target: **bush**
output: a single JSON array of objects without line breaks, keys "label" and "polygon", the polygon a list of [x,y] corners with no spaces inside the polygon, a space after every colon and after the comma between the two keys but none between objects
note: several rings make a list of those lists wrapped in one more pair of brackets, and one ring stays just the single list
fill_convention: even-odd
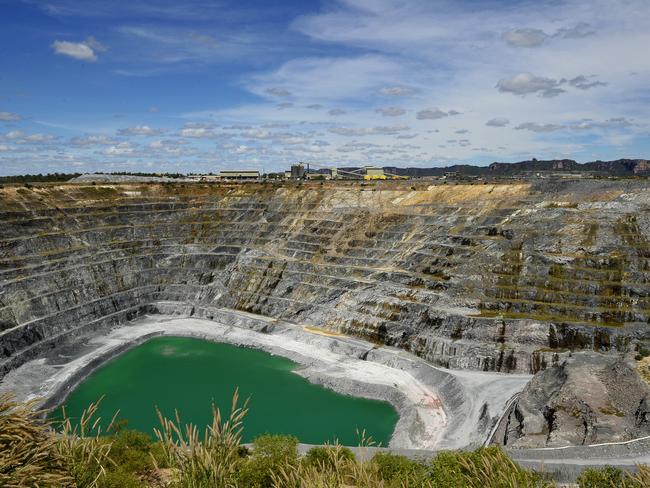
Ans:
[{"label": "bush", "polygon": [[[577,479],[578,486],[581,488],[601,488],[642,486],[637,484],[631,484],[631,482],[624,471],[618,468],[608,466],[599,469],[593,468],[585,469]],[[624,482],[628,478],[628,483]]]},{"label": "bush", "polygon": [[428,477],[427,469],[422,463],[409,459],[404,456],[392,454],[388,452],[379,452],[371,460],[378,468],[380,476],[385,480],[390,482],[394,480],[408,480],[411,482],[421,482]]},{"label": "bush", "polygon": [[121,430],[111,438],[112,445],[109,457],[117,467],[122,469],[127,472],[142,474],[153,470],[156,466],[162,468],[167,467],[167,461],[165,458],[162,445],[158,442],[154,442],[150,436],[144,433],[133,430]]},{"label": "bush", "polygon": [[58,451],[56,447],[56,439],[48,425],[40,420],[40,412],[33,410],[35,402],[25,403],[15,402],[12,396],[8,394],[0,394],[0,486],[7,487],[40,486],[71,486],[73,481],[67,472],[65,459]]},{"label": "bush", "polygon": [[285,469],[290,466],[296,466],[298,463],[298,456],[297,449],[298,441],[295,437],[286,435],[274,435],[266,434],[256,438],[253,442],[252,453],[245,461],[237,477],[239,482],[239,486],[249,488],[270,488],[273,486],[272,479],[272,474],[278,472],[281,468]]},{"label": "bush", "polygon": [[106,473],[99,483],[99,488],[145,488],[146,486],[136,475],[121,468],[117,468]]},{"label": "bush", "polygon": [[338,465],[342,461],[354,461],[355,457],[353,453],[348,447],[338,446],[318,446],[310,449],[305,456],[302,461],[305,465],[314,467],[320,470],[327,469],[331,469]]},{"label": "bush", "polygon": [[431,463],[431,475],[434,486],[444,486],[450,488],[486,488],[490,487],[543,488],[556,486],[548,478],[539,473],[523,469],[513,461],[499,447],[489,447],[487,448],[480,448],[472,452],[445,452],[438,455]]}]

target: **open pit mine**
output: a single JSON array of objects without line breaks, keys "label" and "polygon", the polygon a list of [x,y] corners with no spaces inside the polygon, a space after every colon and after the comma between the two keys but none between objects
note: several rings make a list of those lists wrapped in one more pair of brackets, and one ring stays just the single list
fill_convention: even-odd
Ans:
[{"label": "open pit mine", "polygon": [[77,183],[4,186],[0,193],[0,390],[15,392],[19,399],[41,398],[44,406],[56,407],[98,366],[157,335],[192,337],[259,349],[294,360],[302,377],[340,393],[390,402],[400,416],[389,443],[394,448],[431,450],[497,444],[528,459],[553,456],[555,447],[592,446],[605,458],[619,445],[631,451],[650,434],[648,322],[650,318],[650,192],[646,180],[589,179],[572,181],[548,180],[491,183],[357,182],[291,183]]}]

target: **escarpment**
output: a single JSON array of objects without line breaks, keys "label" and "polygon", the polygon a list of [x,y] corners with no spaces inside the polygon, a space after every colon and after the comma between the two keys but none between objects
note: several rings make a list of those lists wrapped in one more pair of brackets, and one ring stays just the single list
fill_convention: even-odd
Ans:
[{"label": "escarpment", "polygon": [[650,198],[644,181],[557,182],[412,186],[403,181],[365,185],[335,182],[320,184],[83,184],[6,186],[0,190],[0,375],[61,342],[165,307],[191,308],[196,315],[209,317],[212,309],[230,308],[325,328],[405,349],[438,365],[489,371],[534,373],[559,364],[570,351],[623,352],[646,339],[650,309],[650,247],[648,243]]}]

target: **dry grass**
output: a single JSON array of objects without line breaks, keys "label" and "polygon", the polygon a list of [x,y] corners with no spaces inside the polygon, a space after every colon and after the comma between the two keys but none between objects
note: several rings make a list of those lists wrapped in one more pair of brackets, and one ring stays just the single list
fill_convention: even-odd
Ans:
[{"label": "dry grass", "polygon": [[[101,479],[106,476],[107,468],[112,462],[109,456],[112,443],[105,438],[101,437],[102,433],[100,424],[101,418],[96,415],[101,399],[84,410],[78,422],[74,421],[68,417],[64,408],[62,421],[55,423],[61,429],[55,448],[59,456],[65,460],[67,471],[74,481],[73,486],[80,488],[97,488],[100,484]],[[118,412],[117,411],[106,430],[110,431]]]},{"label": "dry grass", "polygon": [[66,467],[65,457],[60,454],[57,441],[48,424],[41,420],[42,412],[34,410],[35,402],[22,403],[16,402],[10,394],[1,394],[0,399],[0,486],[7,488],[31,486],[59,486],[64,487],[72,485],[73,479],[68,474]]},{"label": "dry grass", "polygon": [[180,416],[177,411],[175,421],[166,418],[158,411],[161,429],[155,429],[155,436],[162,445],[165,458],[169,466],[177,470],[178,477],[177,484],[185,488],[228,488],[236,486],[234,478],[241,464],[239,452],[243,428],[243,420],[248,411],[247,400],[242,406],[238,406],[238,391],[235,391],[232,400],[230,418],[222,420],[221,411],[212,404],[213,419],[211,425],[207,426],[202,437],[197,426],[190,424],[182,426]]},{"label": "dry grass", "polygon": [[[172,421],[158,412],[161,428],[154,431],[158,441],[153,443],[146,435],[131,431],[101,437],[100,419],[96,417],[98,404],[92,404],[76,422],[65,416],[57,433],[34,407],[35,402],[19,403],[8,395],[0,395],[0,486],[9,488],[30,487],[94,488],[134,487],[187,488],[550,488],[556,484],[542,474],[521,468],[498,447],[482,448],[472,452],[442,452],[429,461],[416,461],[388,452],[381,452],[372,457],[363,448],[372,446],[372,440],[360,435],[361,456],[357,457],[348,449],[340,445],[317,447],[301,458],[297,454],[297,439],[287,436],[262,436],[254,441],[252,454],[241,445],[244,419],[248,411],[247,402],[240,405],[237,391],[232,400],[230,415],[226,418],[216,406],[212,406],[213,422],[202,432],[193,424],[182,425],[178,412]],[[650,488],[650,467],[639,465],[635,475],[613,468],[589,470],[578,481],[580,488],[620,487],[625,488]],[[137,438],[142,445],[135,457],[129,453],[136,449]]]}]

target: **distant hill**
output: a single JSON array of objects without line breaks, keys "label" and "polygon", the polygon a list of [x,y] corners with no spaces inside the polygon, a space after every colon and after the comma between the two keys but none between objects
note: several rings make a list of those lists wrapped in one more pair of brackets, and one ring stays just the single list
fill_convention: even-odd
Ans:
[{"label": "distant hill", "polygon": [[601,174],[605,176],[650,176],[650,161],[645,159],[622,159],[611,161],[598,161],[583,163],[578,163],[574,160],[569,159],[553,160],[541,160],[533,159],[514,163],[495,162],[488,166],[460,165],[454,165],[446,167],[420,168],[412,168],[384,167],[384,171],[393,174],[415,177],[434,176],[441,176],[449,172],[456,172],[461,175],[476,176],[511,176],[539,172],[591,172]]}]

